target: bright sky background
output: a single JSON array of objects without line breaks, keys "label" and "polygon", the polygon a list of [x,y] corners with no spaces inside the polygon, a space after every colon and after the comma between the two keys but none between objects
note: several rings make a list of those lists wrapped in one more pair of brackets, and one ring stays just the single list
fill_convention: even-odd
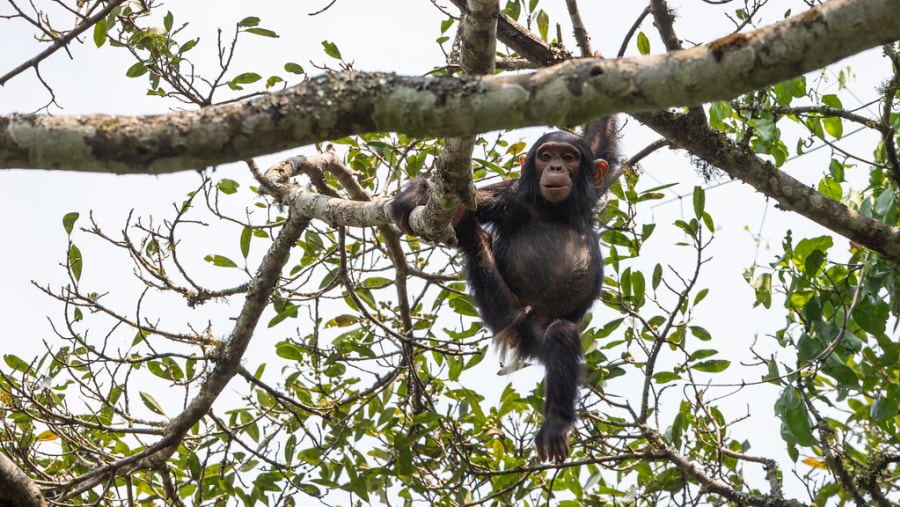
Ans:
[{"label": "bright sky background", "polygon": [[[140,216],[170,217],[172,205],[200,183],[196,172],[160,176],[121,176],[43,171],[4,170],[0,172],[0,328],[0,353],[13,352],[28,360],[41,352],[41,340],[54,340],[47,317],[58,323],[63,307],[31,286],[31,280],[56,288],[67,281],[60,265],[65,259],[66,239],[60,220],[66,212],[80,211],[82,227],[90,210],[109,234],[119,232],[130,209]],[[310,74],[318,74],[311,62],[335,65],[323,52],[321,40],[334,41],[356,70],[379,70],[419,76],[445,61],[435,42],[443,15],[427,0],[338,0],[331,9],[313,18],[307,13],[321,9],[328,1],[286,2],[207,1],[169,2],[177,25],[189,20],[189,32],[201,36],[201,45],[191,52],[195,63],[214,63],[216,27],[223,27],[227,39],[232,25],[245,16],[260,16],[262,26],[279,32],[281,39],[242,36],[233,70],[288,76],[280,67],[289,60],[302,64]],[[724,179],[709,185],[706,202],[718,228],[701,286],[711,288],[710,296],[696,316],[698,324],[708,327],[734,364],[749,358],[747,351],[757,333],[760,337],[782,325],[783,312],[776,304],[771,311],[751,310],[754,295],[740,274],[755,261],[765,265],[778,254],[785,229],[792,228],[796,237],[823,235],[826,231],[802,218],[781,212],[745,185]],[[127,79],[124,72],[133,62],[127,51],[107,46],[97,50],[88,32],[84,43],[70,45],[71,59],[62,50],[41,65],[42,76],[52,87],[60,108],[50,107],[51,114],[132,114],[163,113],[179,104],[145,96],[146,78]],[[640,218],[644,222],[670,223],[677,218],[692,216],[690,192],[700,181],[684,154],[663,151],[642,162],[644,187],[678,181],[671,197]],[[646,2],[583,1],[582,13],[595,49],[610,57],[617,52],[626,31]],[[702,42],[727,34],[732,26],[711,6],[696,1],[671,3],[679,8],[676,30],[687,43]],[[821,86],[836,87],[834,73],[850,64],[858,77],[850,85],[861,103],[870,101],[889,68],[877,49],[831,67],[829,81]],[[49,101],[48,92],[28,70],[0,89],[0,114],[36,111]],[[31,28],[20,22],[0,21],[0,75],[46,47],[33,41]],[[127,284],[132,269],[118,252],[115,259],[102,259],[101,248],[81,235],[78,243],[86,256],[85,275],[114,287]],[[640,259],[648,266],[658,263],[685,266],[693,251],[669,246],[679,238],[656,238]],[[805,181],[814,183],[827,168],[827,149],[789,164],[785,170]],[[736,414],[749,409],[758,414],[772,414],[774,389],[747,391],[736,401]],[[624,150],[626,157],[658,137],[622,116],[625,127]],[[783,453],[783,446],[773,425],[771,448],[755,440],[752,453]],[[242,165],[220,167],[214,175],[249,181]],[[664,50],[648,20],[642,28],[650,38],[654,53]],[[563,0],[541,2],[557,4],[551,20],[565,22]],[[758,380],[761,369],[735,371],[748,380]],[[576,49],[570,29],[562,29],[568,49]],[[283,158],[283,154],[258,160],[263,168]],[[845,240],[836,237],[833,252],[846,251]],[[753,237],[756,233],[764,239],[759,248]],[[804,3],[790,2],[799,13]],[[522,137],[531,138],[535,130],[522,132]],[[0,2],[0,15],[10,8]],[[637,54],[633,41],[627,54]],[[741,429],[752,435],[752,426]],[[310,153],[309,146],[296,151]]]}]

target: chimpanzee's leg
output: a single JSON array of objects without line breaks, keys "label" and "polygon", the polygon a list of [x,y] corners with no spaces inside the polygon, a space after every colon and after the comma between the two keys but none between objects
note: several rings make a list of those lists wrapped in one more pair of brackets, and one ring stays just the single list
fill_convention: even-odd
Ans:
[{"label": "chimpanzee's leg", "polygon": [[536,437],[536,443],[539,456],[542,461],[550,460],[557,463],[565,461],[569,454],[568,433],[575,421],[575,403],[582,378],[582,368],[583,348],[576,323],[566,320],[556,320],[546,329],[539,358],[545,367],[545,398],[543,408],[544,422]]}]

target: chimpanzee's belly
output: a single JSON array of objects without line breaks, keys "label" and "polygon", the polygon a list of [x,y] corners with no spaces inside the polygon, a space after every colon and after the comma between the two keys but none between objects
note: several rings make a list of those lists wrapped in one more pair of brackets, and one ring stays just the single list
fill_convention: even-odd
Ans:
[{"label": "chimpanzee's belly", "polygon": [[551,318],[567,317],[574,312],[582,312],[590,306],[598,291],[601,278],[602,266],[597,239],[592,231],[582,234],[564,223],[547,221],[532,221],[527,225],[513,230],[497,231],[494,240],[494,253],[498,268],[509,286],[523,305],[530,305],[535,312]]}]

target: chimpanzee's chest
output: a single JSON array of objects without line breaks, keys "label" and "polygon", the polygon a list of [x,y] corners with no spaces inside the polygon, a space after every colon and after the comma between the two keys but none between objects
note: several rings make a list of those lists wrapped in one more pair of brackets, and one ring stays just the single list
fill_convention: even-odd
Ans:
[{"label": "chimpanzee's chest", "polygon": [[602,262],[597,239],[592,229],[581,231],[563,222],[547,220],[534,220],[514,227],[502,228],[495,231],[493,249],[498,269],[510,288],[522,304],[531,306],[533,310],[552,318],[569,317],[573,312],[582,313],[591,305],[599,290],[602,277]]}]

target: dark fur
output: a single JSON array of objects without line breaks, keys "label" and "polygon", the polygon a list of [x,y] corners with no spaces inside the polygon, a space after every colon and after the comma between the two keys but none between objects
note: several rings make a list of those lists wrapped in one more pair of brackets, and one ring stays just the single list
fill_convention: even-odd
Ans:
[{"label": "dark fur", "polygon": [[[464,213],[456,228],[459,249],[463,252],[473,299],[483,321],[493,333],[502,351],[512,351],[516,360],[537,359],[545,366],[545,400],[543,408],[544,422],[536,437],[540,459],[561,462],[569,456],[568,433],[576,418],[575,403],[582,376],[583,351],[578,325],[599,294],[602,284],[602,259],[592,217],[598,199],[592,162],[598,153],[613,164],[616,157],[615,121],[611,119],[598,119],[587,126],[586,134],[591,142],[564,131],[552,132],[541,137],[527,154],[520,179],[504,181],[476,190],[477,211]],[[538,148],[548,141],[571,144],[581,155],[580,167],[572,177],[572,191],[565,200],[555,203],[545,201],[540,188],[540,171],[534,162]],[[401,229],[410,233],[408,218],[412,209],[427,200],[430,191],[427,179],[419,178],[410,183],[395,200],[391,209],[393,218]]]}]

